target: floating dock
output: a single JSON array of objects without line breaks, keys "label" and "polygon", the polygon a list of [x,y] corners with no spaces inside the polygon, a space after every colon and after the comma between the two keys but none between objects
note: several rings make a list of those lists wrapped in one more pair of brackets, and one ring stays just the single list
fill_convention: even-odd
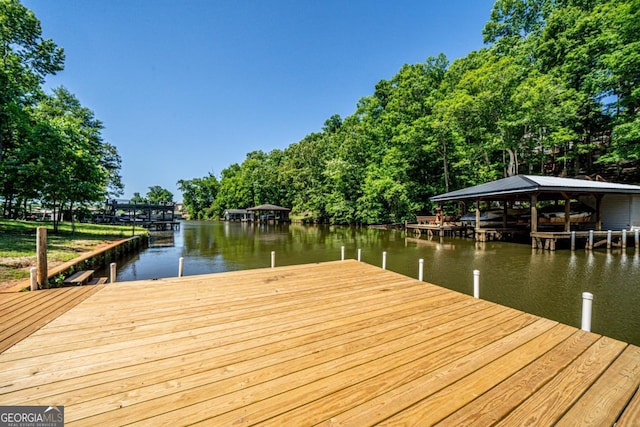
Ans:
[{"label": "floating dock", "polygon": [[456,425],[638,425],[640,421],[640,348],[635,346],[446,289],[353,260],[315,264],[0,295],[0,405],[64,405],[66,425],[180,425],[198,423],[209,425],[369,425],[373,424]]}]

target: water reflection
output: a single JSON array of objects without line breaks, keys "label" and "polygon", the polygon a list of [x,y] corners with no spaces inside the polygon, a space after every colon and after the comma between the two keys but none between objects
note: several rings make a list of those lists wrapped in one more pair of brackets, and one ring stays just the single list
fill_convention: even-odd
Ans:
[{"label": "water reflection", "polygon": [[387,269],[418,278],[418,259],[424,259],[424,280],[467,294],[472,294],[474,268],[481,271],[480,283],[482,298],[579,327],[581,314],[581,293],[588,292],[594,293],[592,331],[640,345],[640,315],[637,308],[640,304],[640,255],[637,249],[616,250],[576,251],[561,250],[555,252],[533,249],[528,245],[497,242],[476,242],[465,238],[407,237],[403,232],[351,227],[259,224],[235,223],[185,222],[173,236],[173,246],[150,248],[118,266],[118,281],[177,276],[179,257],[185,257],[184,273],[188,275],[269,267],[271,251],[276,251],[276,265],[286,265],[338,260],[344,245],[346,258],[356,259],[358,249],[362,250],[362,261],[381,266],[383,250],[387,252]]}]

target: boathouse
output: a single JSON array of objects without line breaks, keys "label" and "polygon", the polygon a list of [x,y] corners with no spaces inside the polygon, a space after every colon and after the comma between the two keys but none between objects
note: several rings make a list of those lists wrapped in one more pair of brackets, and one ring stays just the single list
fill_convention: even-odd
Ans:
[{"label": "boathouse", "polygon": [[265,222],[271,221],[276,222],[290,222],[289,215],[291,209],[270,204],[264,204],[258,206],[252,207],[247,209],[247,211],[253,213],[256,221]]},{"label": "boathouse", "polygon": [[253,212],[250,212],[246,209],[226,209],[223,213],[223,219],[226,221],[253,221],[254,216]]},{"label": "boathouse", "polygon": [[138,202],[131,200],[122,200],[114,199],[106,201],[105,210],[105,214],[99,218],[99,222],[107,222],[119,224],[126,224],[133,223],[150,229],[161,230],[171,230],[179,227],[179,222],[176,216],[176,204],[173,202],[158,202],[154,203],[144,202]]},{"label": "boathouse", "polygon": [[[483,241],[494,237],[525,230],[531,234],[533,248],[540,244],[540,238],[553,240],[547,246],[551,249],[555,248],[555,241],[559,238],[569,238],[572,231],[582,232],[608,230],[616,231],[622,236],[622,230],[633,230],[640,229],[640,186],[582,179],[526,175],[519,175],[435,196],[430,200],[440,204],[454,201],[475,204],[476,219],[474,223],[476,239]],[[483,202],[487,211],[494,204],[502,204],[502,224],[488,228],[482,227],[481,212]],[[513,207],[527,207],[523,215],[513,216]],[[578,204],[583,208],[581,212],[574,211],[573,206]]]}]

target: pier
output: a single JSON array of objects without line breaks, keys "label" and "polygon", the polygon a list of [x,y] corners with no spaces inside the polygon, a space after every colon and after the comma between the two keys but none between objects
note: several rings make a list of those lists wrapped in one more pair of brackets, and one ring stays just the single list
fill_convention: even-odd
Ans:
[{"label": "pier", "polygon": [[0,401],[4,405],[65,405],[65,425],[181,424],[350,425],[376,424],[465,425],[637,425],[640,419],[640,347],[475,298],[353,260],[314,264],[20,293],[0,294]]},{"label": "pier", "polygon": [[405,222],[404,226],[407,233],[412,233],[419,236],[423,233],[430,237],[435,236],[453,236],[468,237],[469,235],[473,236],[473,227],[464,226],[459,223],[453,222],[453,218],[438,215],[434,216],[416,216],[416,223]]},{"label": "pier", "polygon": [[532,249],[542,249],[555,250],[558,241],[562,241],[569,242],[572,251],[578,247],[578,241],[582,243],[581,245],[584,249],[591,250],[595,248],[602,247],[609,249],[614,248],[626,248],[631,240],[633,240],[632,246],[636,248],[640,248],[640,241],[638,234],[635,230],[611,231],[603,231],[588,230],[584,231],[563,232],[553,231],[543,231],[531,232],[532,244]]}]

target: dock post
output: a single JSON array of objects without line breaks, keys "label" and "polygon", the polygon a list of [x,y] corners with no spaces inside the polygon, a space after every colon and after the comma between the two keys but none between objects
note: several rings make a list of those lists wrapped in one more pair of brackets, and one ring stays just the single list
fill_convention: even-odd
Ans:
[{"label": "dock post", "polygon": [[272,251],[271,254],[271,268],[275,268],[275,251]]},{"label": "dock post", "polygon": [[41,289],[46,289],[49,287],[48,280],[47,251],[47,227],[37,227],[36,241],[37,251],[37,281]]},{"label": "dock post", "polygon": [[382,258],[382,269],[386,270],[386,262],[387,252],[385,251],[383,251]]},{"label": "dock post", "polygon": [[612,237],[612,230],[608,230],[607,233],[607,249],[611,249]]},{"label": "dock post", "polygon": [[589,250],[593,250],[594,237],[594,233],[593,230],[589,230],[589,234],[588,247]]},{"label": "dock post", "polygon": [[587,292],[583,292],[582,296],[583,300],[582,311],[582,316],[581,329],[590,332],[591,328],[592,308],[593,294]]},{"label": "dock post", "polygon": [[30,270],[30,290],[35,292],[38,288],[37,277],[37,268],[33,266]]},{"label": "dock post", "polygon": [[180,257],[179,260],[179,266],[178,273],[178,277],[182,277],[183,276],[184,264],[184,257]]},{"label": "dock post", "polygon": [[115,283],[116,281],[116,263],[110,263],[110,283]]},{"label": "dock post", "polygon": [[424,275],[424,259],[419,259],[419,272],[418,279],[419,281],[423,281]]},{"label": "dock post", "polygon": [[473,294],[474,298],[478,299],[479,297],[480,276],[480,271],[478,270],[473,270]]},{"label": "dock post", "polygon": [[341,260],[344,261],[345,259],[345,247],[343,246],[341,246]]},{"label": "dock post", "polygon": [[362,249],[361,251],[360,247],[357,252],[357,259],[359,263],[361,260]]},{"label": "dock post", "polygon": [[640,230],[636,229],[635,231],[634,229],[634,245],[636,249],[640,248]]},{"label": "dock post", "polygon": [[625,229],[622,230],[621,243],[621,247],[622,249],[626,249],[627,243],[627,230]]},{"label": "dock post", "polygon": [[571,251],[575,251],[575,245],[576,233],[575,231],[571,231]]}]

